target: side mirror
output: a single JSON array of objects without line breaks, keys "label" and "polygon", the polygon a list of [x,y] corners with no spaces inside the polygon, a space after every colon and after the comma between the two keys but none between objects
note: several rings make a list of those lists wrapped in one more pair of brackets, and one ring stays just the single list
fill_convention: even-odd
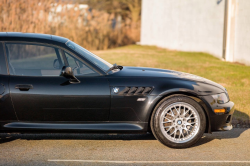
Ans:
[{"label": "side mirror", "polygon": [[53,67],[56,69],[60,69],[60,65],[58,59],[55,59],[53,63]]},{"label": "side mirror", "polygon": [[64,76],[65,78],[69,79],[69,82],[72,83],[80,83],[80,81],[74,76],[72,68],[68,66],[63,66],[63,68],[62,68],[60,76]]}]

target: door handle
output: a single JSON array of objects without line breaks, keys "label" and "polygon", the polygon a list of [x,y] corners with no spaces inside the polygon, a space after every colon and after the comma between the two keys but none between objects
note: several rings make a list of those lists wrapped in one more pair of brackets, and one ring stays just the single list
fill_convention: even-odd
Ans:
[{"label": "door handle", "polygon": [[18,84],[20,85],[16,85],[15,88],[20,90],[21,91],[28,91],[29,89],[33,89],[33,85],[28,84],[26,85]]}]

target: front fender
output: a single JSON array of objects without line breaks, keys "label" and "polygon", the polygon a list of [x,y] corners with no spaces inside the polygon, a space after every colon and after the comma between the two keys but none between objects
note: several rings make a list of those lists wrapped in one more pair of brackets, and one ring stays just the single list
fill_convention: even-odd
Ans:
[{"label": "front fender", "polygon": [[163,96],[168,94],[169,93],[182,91],[180,92],[187,92],[198,96],[213,95],[211,94],[223,93],[224,91],[224,90],[214,85],[208,83],[196,81],[180,79],[165,79],[167,80],[163,80],[155,86],[154,91],[150,94],[152,95],[156,95]]},{"label": "front fender", "polygon": [[177,89],[173,89],[162,92],[159,96],[150,96],[151,100],[150,101],[151,103],[148,109],[147,113],[148,113],[146,117],[146,121],[150,123],[150,119],[152,115],[154,109],[159,102],[163,99],[167,97],[168,98],[170,98],[176,96],[186,96],[191,98],[200,104],[204,111],[206,115],[207,124],[206,131],[204,132],[211,133],[211,118],[210,120],[211,113],[211,109],[207,103],[202,96],[198,96],[198,95],[199,94],[194,91],[186,89],[181,89],[175,88]]}]

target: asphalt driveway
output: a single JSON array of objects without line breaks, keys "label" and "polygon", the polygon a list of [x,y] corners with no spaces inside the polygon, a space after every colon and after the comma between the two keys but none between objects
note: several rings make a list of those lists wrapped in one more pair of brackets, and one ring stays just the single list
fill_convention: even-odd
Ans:
[{"label": "asphalt driveway", "polygon": [[174,165],[237,165],[250,165],[250,129],[241,129],[237,128],[230,131],[224,132],[216,132],[212,134],[205,134],[201,140],[193,147],[186,149],[173,149],[166,147],[156,140],[151,134],[139,135],[116,135],[84,134],[0,134],[0,165],[84,165],[167,165],[165,164]]}]

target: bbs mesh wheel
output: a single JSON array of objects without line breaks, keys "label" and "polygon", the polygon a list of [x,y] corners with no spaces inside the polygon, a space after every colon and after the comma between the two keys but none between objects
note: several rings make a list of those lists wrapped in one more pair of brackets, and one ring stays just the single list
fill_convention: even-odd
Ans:
[{"label": "bbs mesh wheel", "polygon": [[199,140],[202,136],[205,130],[206,124],[206,120],[204,112],[200,105],[196,101],[191,98],[187,96],[181,95],[177,95],[179,96],[168,97],[162,100],[156,107],[153,112],[151,119],[151,129],[154,135],[160,142],[169,147],[174,148],[186,148],[191,146]]}]

